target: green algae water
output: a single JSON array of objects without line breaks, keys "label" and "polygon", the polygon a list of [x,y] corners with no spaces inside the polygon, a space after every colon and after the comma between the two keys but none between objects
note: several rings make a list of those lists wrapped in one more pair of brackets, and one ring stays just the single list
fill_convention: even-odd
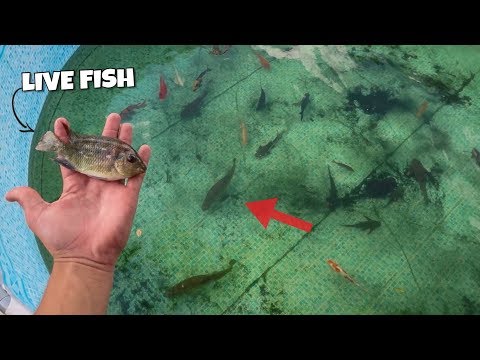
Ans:
[{"label": "green algae water", "polygon": [[[146,105],[122,117],[134,127],[133,148],[145,143],[152,147],[152,155],[140,196],[138,209],[128,244],[118,262],[109,309],[110,314],[480,314],[480,166],[472,156],[472,148],[480,149],[480,79],[480,47],[467,46],[219,46],[221,54],[211,46],[81,46],[63,70],[135,67],[136,87],[128,88],[78,90],[49,93],[33,137],[29,168],[29,183],[49,202],[60,197],[62,184],[58,165],[33,147],[58,117],[66,116],[75,132],[100,135],[107,115],[145,101]],[[273,220],[265,230],[244,203],[278,197],[276,209],[314,224],[308,233]],[[218,277],[178,296],[167,296],[171,288],[192,276],[208,274]],[[237,162],[230,183],[207,210],[201,209],[208,191],[231,170],[234,158]],[[355,284],[331,268],[327,261],[332,260],[354,279]],[[164,77],[169,91],[165,100],[159,100],[160,76]],[[193,92],[194,81],[207,68],[200,87]],[[46,264],[51,267],[51,259],[39,243]],[[184,80],[184,87],[175,83],[176,73]],[[270,63],[262,66],[259,55]]]}]

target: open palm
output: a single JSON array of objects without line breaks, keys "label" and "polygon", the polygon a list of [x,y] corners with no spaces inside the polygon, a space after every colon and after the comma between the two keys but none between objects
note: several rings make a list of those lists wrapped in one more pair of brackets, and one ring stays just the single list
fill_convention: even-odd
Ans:
[{"label": "open palm", "polygon": [[[122,181],[107,181],[95,179],[60,166],[63,180],[63,189],[61,197],[53,203],[46,203],[35,190],[29,187],[19,187],[11,190],[6,196],[7,201],[18,201],[24,210],[28,226],[38,237],[56,260],[65,259],[93,262],[97,265],[113,266],[127,242],[136,210],[140,188],[145,174],[138,175],[128,180],[127,185]],[[121,117],[117,114],[111,114],[107,118],[102,136],[116,137],[130,144],[132,140],[132,127],[129,123],[120,125]],[[69,126],[68,121],[62,117],[55,121],[54,130],[55,134],[63,141],[68,140],[65,126]],[[150,148],[146,145],[142,145],[137,153],[147,165],[150,155]]]}]

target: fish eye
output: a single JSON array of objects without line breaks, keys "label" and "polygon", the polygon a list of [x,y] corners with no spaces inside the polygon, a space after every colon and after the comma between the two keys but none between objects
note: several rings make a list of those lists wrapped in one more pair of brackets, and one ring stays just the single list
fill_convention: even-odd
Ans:
[{"label": "fish eye", "polygon": [[132,163],[136,162],[137,158],[134,156],[136,155],[130,154],[127,156],[127,160],[131,163]]}]

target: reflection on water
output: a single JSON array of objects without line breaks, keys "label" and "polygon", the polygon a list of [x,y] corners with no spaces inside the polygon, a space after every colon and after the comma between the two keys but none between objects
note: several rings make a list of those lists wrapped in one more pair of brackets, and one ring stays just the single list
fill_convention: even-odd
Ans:
[{"label": "reflection on water", "polygon": [[[82,47],[65,67],[82,69],[130,66],[136,70],[136,88],[72,91],[61,96],[49,95],[35,135],[51,128],[54,118],[65,115],[79,133],[100,133],[106,114],[117,111],[134,126],[134,148],[148,142],[153,151],[129,243],[118,263],[110,306],[110,313],[264,313],[277,314],[306,313],[480,313],[480,285],[479,182],[480,125],[475,94],[478,90],[478,51],[473,47],[383,46],[177,46]],[[315,224],[308,234],[273,220],[265,230],[245,206],[245,202],[278,197],[277,209]],[[57,198],[61,188],[58,167],[41,154],[31,152],[30,181],[49,200]]]}]

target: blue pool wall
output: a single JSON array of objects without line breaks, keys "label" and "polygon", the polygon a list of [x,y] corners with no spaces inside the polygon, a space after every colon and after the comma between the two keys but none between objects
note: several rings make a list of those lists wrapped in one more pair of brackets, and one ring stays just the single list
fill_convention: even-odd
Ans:
[{"label": "blue pool wall", "polygon": [[[0,224],[0,268],[3,273],[4,282],[14,295],[18,298],[30,309],[35,310],[41,300],[49,275],[41,256],[33,234],[26,224],[22,210],[19,205],[6,202],[3,197],[12,187],[28,185],[28,160],[32,137],[32,133],[23,133],[18,130],[22,128],[17,122],[12,111],[12,95],[21,85],[21,72],[40,72],[61,70],[64,65],[77,49],[79,45],[30,45],[26,46],[14,45],[0,45],[0,148],[0,193],[2,197],[0,204],[0,213],[2,217]],[[35,128],[43,105],[47,95],[47,91],[37,92],[25,92],[20,91],[15,98],[15,109],[20,119]]]}]

